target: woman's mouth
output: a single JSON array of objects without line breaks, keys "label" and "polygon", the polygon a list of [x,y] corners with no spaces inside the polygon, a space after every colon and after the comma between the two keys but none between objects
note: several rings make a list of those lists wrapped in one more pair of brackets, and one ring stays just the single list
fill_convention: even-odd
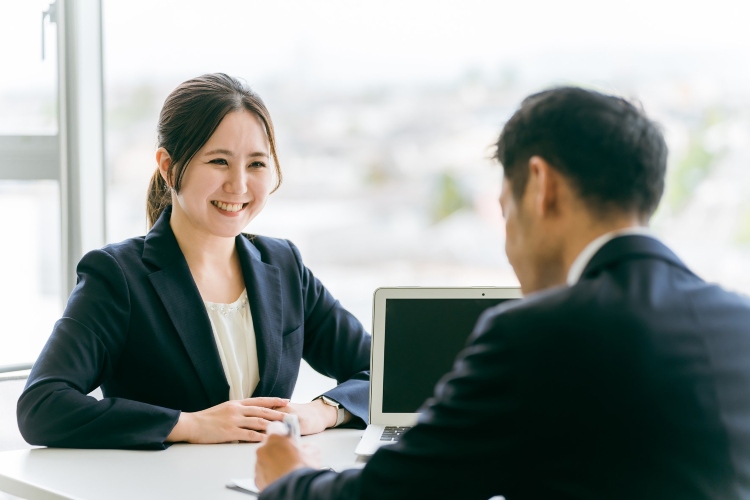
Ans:
[{"label": "woman's mouth", "polygon": [[226,203],[219,201],[214,200],[210,203],[223,211],[230,212],[238,212],[246,207],[248,203],[238,203],[236,204]]}]

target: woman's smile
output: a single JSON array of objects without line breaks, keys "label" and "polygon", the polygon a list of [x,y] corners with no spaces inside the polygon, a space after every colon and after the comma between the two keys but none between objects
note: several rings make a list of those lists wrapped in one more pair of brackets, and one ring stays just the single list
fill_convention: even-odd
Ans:
[{"label": "woman's smile", "polygon": [[237,203],[233,204],[215,200],[211,200],[211,204],[219,210],[219,212],[229,216],[238,215],[249,203]]}]

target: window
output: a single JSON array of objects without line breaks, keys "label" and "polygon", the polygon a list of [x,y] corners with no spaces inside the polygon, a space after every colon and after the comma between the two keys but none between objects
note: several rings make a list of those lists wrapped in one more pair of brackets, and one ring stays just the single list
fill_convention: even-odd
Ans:
[{"label": "window", "polygon": [[[103,2],[104,44],[98,31],[99,2],[58,2],[58,7],[78,28],[64,32],[46,19],[46,60],[41,61],[41,15],[50,2],[5,2],[0,7],[0,42],[6,48],[0,90],[0,231],[16,235],[17,248],[4,248],[0,265],[4,277],[27,277],[22,293],[5,283],[0,298],[1,364],[29,360],[51,329],[74,279],[71,268],[84,252],[105,242],[113,242],[145,232],[145,191],[154,167],[155,127],[162,100],[181,81],[204,72],[221,71],[246,79],[266,100],[276,124],[285,183],[248,231],[292,239],[300,248],[306,263],[363,323],[369,326],[372,290],[383,285],[507,285],[517,283],[503,253],[502,223],[496,201],[501,171],[487,159],[497,132],[525,94],[556,84],[575,83],[639,98],[649,114],[663,124],[671,151],[667,192],[653,223],[655,230],[699,275],[745,293],[750,292],[750,204],[746,201],[750,178],[744,166],[750,156],[750,70],[744,63],[750,44],[743,28],[749,9],[728,0],[717,0],[707,9],[686,9],[681,2],[635,0],[626,6],[590,1],[514,3],[409,1],[349,2],[338,0],[292,3],[228,0],[208,2]],[[101,141],[101,90],[102,58],[105,62],[106,141]],[[81,161],[60,157],[59,141],[68,141],[66,150],[79,148]],[[18,318],[31,306],[40,311],[30,324]],[[66,37],[85,37],[85,43],[64,43],[58,56],[57,44]],[[102,142],[106,142],[106,177],[101,169]],[[71,78],[58,82],[60,64]],[[62,85],[66,102],[57,99]]]},{"label": "window", "polygon": [[3,236],[3,243],[0,247],[0,274],[3,284],[0,288],[0,368],[30,364],[40,351],[61,311],[61,262],[60,209],[57,136],[57,72],[56,27],[48,19],[44,21],[46,33],[43,60],[40,18],[50,2],[23,1],[0,3],[0,46],[7,48],[3,50],[3,76],[0,80],[0,209],[0,232]]},{"label": "window", "polygon": [[0,230],[7,238],[0,247],[0,270],[4,278],[0,293],[0,372],[27,365],[35,360],[61,311],[65,299],[75,283],[75,266],[85,251],[101,246],[104,242],[102,96],[100,3],[58,0],[51,2],[7,2],[0,5],[0,40],[8,57],[3,59],[3,78],[0,85]]},{"label": "window", "polygon": [[[379,1],[253,2],[229,0],[173,4],[142,1],[124,3],[107,1],[104,6],[109,186],[109,241],[145,233],[145,191],[154,167],[155,127],[162,100],[181,81],[206,72],[221,71],[243,78],[265,99],[278,129],[280,157],[285,174],[284,184],[248,231],[288,238],[297,243],[307,264],[365,325],[370,324],[372,290],[381,285],[513,285],[517,281],[503,253],[503,229],[497,201],[501,170],[486,159],[502,125],[525,95],[559,83],[576,83],[639,98],[648,113],[664,126],[670,150],[668,191],[653,224],[656,230],[702,277],[750,293],[750,206],[745,200],[750,178],[744,166],[750,153],[750,73],[743,62],[750,46],[736,3],[722,1],[694,12],[678,2],[611,4],[591,1],[514,3],[490,2]],[[162,29],[165,18],[173,29]]]},{"label": "window", "polygon": [[[560,83],[575,83],[639,98],[650,115],[663,124],[671,151],[668,190],[653,225],[659,235],[702,277],[750,293],[750,205],[746,200],[750,182],[745,165],[750,154],[750,74],[745,63],[750,43],[737,2],[721,0],[704,9],[686,9],[681,1],[615,4],[593,1],[497,2],[412,0],[281,2],[227,0],[171,3],[136,0],[125,3],[106,0],[104,5],[108,202],[108,242],[145,233],[145,191],[155,167],[155,128],[162,103],[173,87],[192,76],[219,71],[244,79],[266,100],[276,127],[285,183],[246,231],[291,239],[299,246],[304,260],[330,291],[370,329],[372,294],[378,286],[431,286],[513,285],[518,282],[504,254],[504,232],[498,203],[501,169],[487,159],[501,126],[526,94]],[[328,385],[305,366],[294,398],[303,399]]]}]

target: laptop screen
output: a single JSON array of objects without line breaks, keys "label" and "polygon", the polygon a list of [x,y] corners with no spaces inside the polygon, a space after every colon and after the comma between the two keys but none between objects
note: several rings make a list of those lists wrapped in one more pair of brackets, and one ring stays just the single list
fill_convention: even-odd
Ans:
[{"label": "laptop screen", "polygon": [[463,348],[481,313],[491,307],[510,299],[489,298],[481,299],[400,299],[388,298],[385,302],[385,335],[387,340],[384,344],[383,389],[382,413],[416,413],[426,399],[432,396],[437,381],[452,368],[456,356]]}]

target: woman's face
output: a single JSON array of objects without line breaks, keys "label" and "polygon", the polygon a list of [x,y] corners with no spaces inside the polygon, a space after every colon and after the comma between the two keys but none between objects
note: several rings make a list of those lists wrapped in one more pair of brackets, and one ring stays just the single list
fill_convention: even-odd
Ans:
[{"label": "woman's face", "polygon": [[262,123],[254,113],[243,111],[229,112],[206,143],[196,154],[186,168],[178,193],[173,193],[173,208],[172,217],[178,217],[198,232],[223,237],[236,237],[263,208],[274,185],[275,175],[271,162],[269,141]]}]

